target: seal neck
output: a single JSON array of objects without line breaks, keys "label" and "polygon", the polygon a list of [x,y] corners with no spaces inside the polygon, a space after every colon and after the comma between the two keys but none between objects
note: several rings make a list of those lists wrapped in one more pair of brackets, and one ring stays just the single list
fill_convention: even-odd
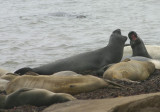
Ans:
[{"label": "seal neck", "polygon": [[118,44],[114,43],[110,43],[104,48],[104,52],[107,51],[109,51],[109,54],[107,54],[107,58],[108,56],[111,61],[112,59],[112,63],[116,63],[120,61],[123,55],[124,45],[125,44],[119,43],[121,44],[117,43]]},{"label": "seal neck", "polygon": [[149,54],[142,40],[140,39],[139,38],[140,43],[138,45],[132,46],[135,48],[132,48],[133,53],[132,56],[141,56],[149,58],[152,58]]},{"label": "seal neck", "polygon": [[107,48],[111,48],[117,51],[120,49],[123,49],[124,47],[124,43],[117,43],[117,44],[112,42],[108,42],[110,43],[105,47]]},{"label": "seal neck", "polygon": [[5,103],[6,95],[0,95],[0,108],[4,109],[5,107]]}]

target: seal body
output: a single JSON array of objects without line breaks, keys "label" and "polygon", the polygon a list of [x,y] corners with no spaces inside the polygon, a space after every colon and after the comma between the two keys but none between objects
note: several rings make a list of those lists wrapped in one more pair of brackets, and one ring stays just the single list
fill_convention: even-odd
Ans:
[{"label": "seal body", "polygon": [[104,72],[103,77],[107,79],[113,80],[114,79],[118,79],[122,80],[127,79],[134,81],[141,81],[147,79],[150,75],[151,74],[153,73],[155,69],[155,65],[153,63],[149,62],[145,62],[133,60],[128,59],[126,62],[126,60],[113,65]]},{"label": "seal body", "polygon": [[57,72],[61,71],[65,71],[68,70],[73,71],[77,73],[82,73],[82,72],[90,70],[95,71],[106,65],[113,63],[116,63],[120,61],[122,57],[123,53],[124,45],[127,38],[126,36],[122,36],[121,33],[120,29],[114,30],[110,37],[109,43],[106,47],[93,51],[84,53],[74,56],[60,60],[54,62],[49,64],[43,65],[39,67],[31,68],[22,68],[14,72],[21,75],[22,75],[29,71],[35,72],[42,75],[50,75]]},{"label": "seal body", "polygon": [[141,38],[138,36],[136,32],[132,31],[130,32],[129,32],[128,36],[130,40],[130,43],[132,50],[133,53],[132,56],[144,56],[142,57],[152,58],[149,54]]},{"label": "seal body", "polygon": [[62,93],[77,94],[79,93],[92,91],[94,90],[108,86],[108,82],[107,84],[103,79],[90,75],[70,75],[66,76],[62,75],[42,75],[36,76],[28,75],[24,75],[16,78],[9,82],[9,83],[6,89],[7,94],[9,94],[17,90],[25,87],[28,88],[37,88],[46,89],[53,92],[58,93]]},{"label": "seal body", "polygon": [[[20,89],[16,91],[11,94],[4,96],[2,97],[0,94],[0,100],[2,100],[2,101],[0,103],[2,103],[2,102],[3,101],[4,105],[0,107],[0,108],[4,108],[7,109],[12,108],[16,106],[28,105],[39,106],[48,106],[55,103],[59,103],[69,101],[77,99],[72,96],[68,94],[64,93],[54,93],[50,91],[43,89],[33,89],[23,88],[21,89]],[[0,104],[1,105],[3,104]]]},{"label": "seal body", "polygon": [[134,57],[130,57],[131,60],[135,60],[142,61],[152,62],[155,66],[156,69],[160,69],[160,61],[156,59],[152,59],[140,56],[136,56]]}]

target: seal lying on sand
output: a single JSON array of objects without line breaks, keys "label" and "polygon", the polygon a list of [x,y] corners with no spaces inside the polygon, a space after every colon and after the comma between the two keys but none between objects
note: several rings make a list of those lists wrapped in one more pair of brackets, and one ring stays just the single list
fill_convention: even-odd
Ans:
[{"label": "seal lying on sand", "polygon": [[19,76],[11,81],[9,83],[6,89],[7,94],[9,94],[19,89],[24,87],[29,88],[39,88],[46,89],[53,92],[58,93],[62,93],[77,94],[83,92],[87,92],[95,90],[100,88],[107,87],[108,87],[109,84],[102,79],[91,75],[84,75],[86,76],[80,75],[70,75],[66,76],[56,75],[48,75],[50,76],[44,75],[35,76],[29,75],[22,75],[24,76]]},{"label": "seal lying on sand", "polygon": [[16,106],[28,105],[39,106],[48,106],[55,103],[59,103],[69,101],[77,99],[72,96],[68,94],[64,93],[54,93],[50,91],[43,89],[33,89],[23,88],[19,90],[18,90],[11,94],[7,95],[0,95],[0,108],[7,109],[12,108]]},{"label": "seal lying on sand", "polygon": [[137,34],[136,32],[132,31],[130,32],[129,32],[128,36],[130,40],[130,44],[132,49],[132,57],[137,56],[141,56],[149,58],[152,58],[149,54],[142,40]]},{"label": "seal lying on sand", "polygon": [[152,59],[140,56],[136,56],[134,57],[130,57],[131,60],[143,61],[152,62],[155,66],[156,69],[160,69],[160,60]]},{"label": "seal lying on sand", "polygon": [[110,37],[109,43],[106,47],[93,51],[84,53],[74,56],[64,59],[56,61],[52,63],[40,66],[41,67],[31,68],[22,68],[14,72],[21,75],[22,75],[29,71],[35,72],[41,75],[50,75],[57,72],[62,71],[68,70],[73,71],[77,73],[81,73],[88,70],[95,71],[106,65],[113,63],[116,63],[120,61],[122,57],[123,53],[124,45],[127,38],[126,36],[122,36],[121,33],[120,29],[114,30]]},{"label": "seal lying on sand", "polygon": [[147,79],[150,75],[151,74],[153,73],[155,69],[155,65],[153,63],[149,62],[144,62],[133,60],[127,59],[123,61],[113,65],[113,66],[110,67],[104,72],[103,77],[104,78],[112,80],[115,79],[124,80],[128,79],[134,81],[141,81]]}]

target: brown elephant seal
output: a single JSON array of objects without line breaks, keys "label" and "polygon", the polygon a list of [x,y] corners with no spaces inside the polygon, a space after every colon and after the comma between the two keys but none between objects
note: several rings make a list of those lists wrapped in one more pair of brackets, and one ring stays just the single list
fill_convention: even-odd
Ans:
[{"label": "brown elephant seal", "polygon": [[103,77],[104,78],[112,80],[116,79],[123,80],[130,79],[128,80],[137,81],[141,81],[147,79],[150,75],[151,74],[155,71],[155,66],[154,64],[150,62],[145,62],[133,60],[127,59],[123,61],[113,65],[113,66],[110,67],[104,72]]},{"label": "brown elephant seal", "polygon": [[132,56],[141,56],[149,58],[152,58],[149,54],[142,40],[137,34],[135,31],[130,31],[132,32],[129,32],[128,36],[130,40],[130,43],[132,50],[133,53]]},{"label": "brown elephant seal", "polygon": [[41,75],[52,75],[52,74],[57,72],[64,71],[68,70],[73,71],[77,73],[82,73],[85,71],[96,71],[102,67],[109,64],[114,63],[116,63],[120,61],[123,55],[123,51],[125,42],[126,42],[127,38],[126,36],[121,35],[121,31],[122,30],[118,29],[114,31],[113,32],[110,37],[108,45],[106,47],[93,51],[84,53],[74,56],[56,61],[55,62],[40,66],[41,67],[30,68],[28,67],[19,69],[14,72],[21,75],[22,75],[29,71],[35,72]]},{"label": "brown elephant seal", "polygon": [[48,75],[41,75],[37,76],[23,75],[24,76],[20,76],[9,82],[9,83],[6,89],[7,94],[9,94],[19,89],[24,87],[29,88],[37,88],[46,89],[53,92],[58,93],[62,93],[77,94],[83,92],[87,92],[91,91],[108,86],[108,83],[103,80],[103,79],[90,75],[74,75],[62,76],[52,75],[46,76]]},{"label": "brown elephant seal", "polygon": [[68,94],[64,93],[54,93],[50,91],[43,89],[33,89],[23,88],[21,89],[20,89],[16,91],[11,94],[7,95],[0,95],[0,108],[7,109],[8,109],[18,106],[26,105],[41,106],[48,106],[55,103],[60,103],[68,101],[69,101],[77,99],[72,96]]}]

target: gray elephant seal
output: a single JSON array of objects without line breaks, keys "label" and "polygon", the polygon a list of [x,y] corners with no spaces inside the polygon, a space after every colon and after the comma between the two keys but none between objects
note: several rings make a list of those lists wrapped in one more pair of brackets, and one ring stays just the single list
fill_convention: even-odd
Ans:
[{"label": "gray elephant seal", "polygon": [[129,32],[128,36],[130,40],[130,44],[133,52],[132,56],[141,56],[149,58],[152,58],[149,54],[141,38],[139,37],[135,31],[130,31],[132,32]]},{"label": "gray elephant seal", "polygon": [[12,108],[16,106],[28,105],[39,106],[48,106],[55,103],[60,103],[73,100],[77,99],[72,96],[68,94],[64,93],[54,93],[50,91],[43,89],[33,89],[23,88],[21,89],[20,89],[11,94],[7,95],[0,95],[0,108],[7,109]]},{"label": "gray elephant seal", "polygon": [[138,81],[146,80],[150,75],[151,74],[155,71],[155,66],[154,64],[150,62],[145,62],[133,60],[127,59],[123,61],[113,65],[114,66],[109,67],[105,72],[104,71],[103,78],[112,80],[117,79],[119,80]]},{"label": "gray elephant seal", "polygon": [[95,71],[106,65],[113,63],[116,63],[120,61],[122,57],[123,53],[124,45],[127,39],[127,37],[121,35],[121,31],[122,30],[118,29],[114,31],[113,32],[110,37],[109,42],[109,43],[106,47],[93,51],[84,53],[74,56],[60,60],[54,62],[49,64],[43,65],[39,67],[33,68],[22,68],[14,72],[21,75],[22,75],[29,71],[35,72],[41,75],[50,75],[57,72],[61,71],[65,71],[68,70],[73,71],[77,73],[82,73],[85,71],[90,71],[88,70]]}]

